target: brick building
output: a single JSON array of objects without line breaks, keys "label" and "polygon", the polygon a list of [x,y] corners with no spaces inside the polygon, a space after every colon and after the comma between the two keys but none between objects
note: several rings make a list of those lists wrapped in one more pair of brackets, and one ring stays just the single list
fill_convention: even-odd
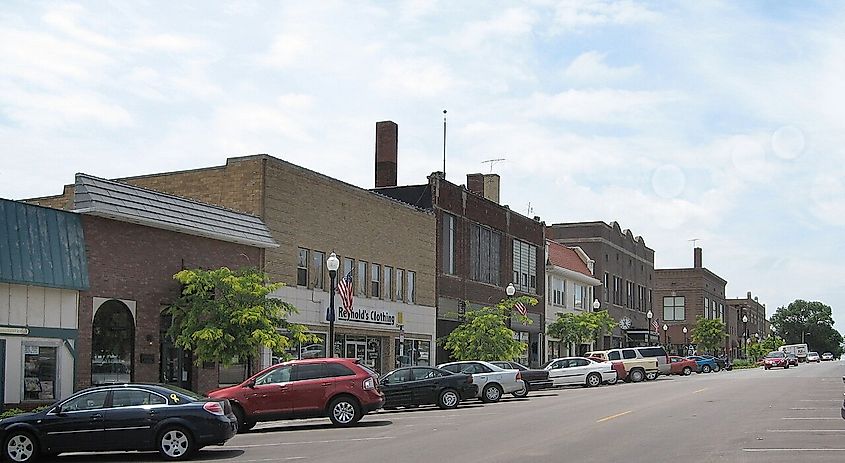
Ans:
[{"label": "brick building", "polygon": [[602,281],[602,288],[597,298],[600,304],[600,310],[608,310],[609,315],[621,324],[625,320],[631,320],[630,329],[622,330],[619,326],[611,333],[603,338],[597,347],[604,349],[621,346],[648,345],[658,342],[657,333],[649,330],[646,313],[653,308],[654,268],[654,251],[646,245],[642,237],[635,237],[630,230],[622,230],[617,222],[607,223],[600,221],[596,222],[565,223],[553,224],[546,229],[546,238],[568,246],[578,246],[595,261],[594,275]]},{"label": "brick building", "polygon": [[[354,186],[268,155],[228,158],[223,166],[124,178],[119,181],[225,207],[260,217],[267,225],[279,246],[265,251],[258,262],[274,281],[286,283],[275,295],[296,306],[299,311],[289,321],[303,324],[322,339],[321,343],[294,347],[288,354],[296,358],[326,355],[326,309],[329,304],[329,278],[325,262],[332,251],[340,258],[339,278],[352,271],[355,295],[353,312],[338,311],[334,352],[337,356],[357,357],[379,371],[386,371],[398,365],[430,363],[435,330],[434,289],[435,216],[431,212]],[[62,206],[72,195],[72,189],[66,188],[63,197],[40,199],[41,203]],[[268,365],[282,353],[263,352],[262,365]]]},{"label": "brick building", "polygon": [[[759,340],[767,337],[771,335],[771,328],[767,319],[766,308],[766,304],[761,304],[757,296],[752,296],[752,292],[748,291],[745,298],[734,298],[726,299],[726,305],[728,306],[729,334],[731,342],[732,352],[735,357],[739,357],[743,343],[752,338]],[[748,322],[744,324],[742,320],[743,316],[747,316]]]},{"label": "brick building", "polygon": [[[437,338],[447,336],[460,322],[460,315],[467,308],[487,306],[507,297],[505,289],[509,283],[513,282],[518,294],[536,297],[540,303],[527,309],[532,323],[525,325],[514,318],[510,324],[518,337],[528,345],[523,362],[537,365],[542,357],[545,277],[544,252],[544,225],[538,218],[532,219],[517,213],[499,203],[499,175],[468,174],[466,186],[450,183],[441,172],[432,173],[424,185],[396,186],[398,129],[395,123],[386,121],[377,123],[375,192],[434,212],[437,221],[436,244]],[[439,345],[437,351],[437,362],[449,361],[448,353]]]},{"label": "brick building", "polygon": [[[654,293],[659,309],[654,312],[661,326],[661,343],[670,345],[671,352],[681,354],[695,348],[691,338],[692,331],[696,325],[697,316],[707,319],[720,319],[727,324],[726,329],[730,332],[730,315],[726,310],[725,290],[727,281],[703,266],[702,249],[697,247],[694,250],[693,268],[656,269]],[[731,339],[726,339],[725,343],[717,354],[727,353],[737,346],[731,344]],[[663,332],[662,327],[665,323],[669,332]],[[685,336],[683,330],[684,326],[688,331]],[[705,353],[699,349],[698,353]]]}]

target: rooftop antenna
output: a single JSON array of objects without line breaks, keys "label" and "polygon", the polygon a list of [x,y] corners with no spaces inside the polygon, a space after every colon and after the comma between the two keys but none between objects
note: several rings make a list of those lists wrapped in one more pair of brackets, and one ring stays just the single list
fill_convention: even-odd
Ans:
[{"label": "rooftop antenna", "polygon": [[447,110],[444,109],[443,112],[443,176],[445,180],[446,168],[446,118]]},{"label": "rooftop antenna", "polygon": [[498,162],[506,161],[506,159],[504,158],[496,158],[498,159],[494,159],[486,160],[481,162],[482,164],[487,163],[489,163],[490,173],[494,172],[493,171],[493,166]]},{"label": "rooftop antenna", "polygon": [[700,239],[695,238],[697,239],[689,239],[688,241],[692,242],[693,244],[694,249],[696,246],[696,242],[700,240]]},{"label": "rooftop antenna", "polygon": [[531,204],[531,202],[529,202],[527,206],[527,216],[530,217],[534,209],[533,208]]}]

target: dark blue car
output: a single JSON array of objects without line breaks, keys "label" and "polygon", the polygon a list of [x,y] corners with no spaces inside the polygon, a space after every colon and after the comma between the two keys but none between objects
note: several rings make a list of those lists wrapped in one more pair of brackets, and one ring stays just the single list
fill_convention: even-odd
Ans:
[{"label": "dark blue car", "polygon": [[710,358],[699,356],[690,356],[686,358],[693,359],[696,363],[698,368],[698,373],[710,373],[711,371],[716,372],[720,371],[720,367],[714,358]]},{"label": "dark blue car", "polygon": [[183,460],[204,446],[223,444],[236,434],[236,420],[228,401],[209,399],[181,389],[158,385],[138,384],[126,384],[88,388],[37,413],[29,413],[0,420],[0,439],[3,456],[11,462],[27,463],[35,460],[40,455],[54,455],[65,452],[97,452],[102,451],[157,450],[166,460]]}]

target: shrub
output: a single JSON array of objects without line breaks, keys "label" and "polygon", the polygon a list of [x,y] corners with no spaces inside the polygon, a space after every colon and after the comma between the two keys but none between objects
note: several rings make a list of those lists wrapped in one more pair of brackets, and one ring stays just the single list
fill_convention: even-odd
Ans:
[{"label": "shrub", "polygon": [[0,419],[3,419],[19,415],[24,413],[28,413],[32,412],[33,413],[41,411],[49,407],[49,405],[43,406],[35,408],[31,410],[24,410],[17,408],[8,409],[0,415]]},{"label": "shrub", "polygon": [[732,362],[732,367],[735,369],[741,369],[756,368],[758,365],[751,360],[747,359],[738,359]]}]

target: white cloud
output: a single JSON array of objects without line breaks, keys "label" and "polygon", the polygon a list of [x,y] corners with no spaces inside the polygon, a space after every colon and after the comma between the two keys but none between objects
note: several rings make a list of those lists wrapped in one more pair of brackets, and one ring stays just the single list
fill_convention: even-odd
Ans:
[{"label": "white cloud", "polygon": [[395,97],[408,98],[430,97],[436,96],[455,87],[458,83],[448,68],[435,60],[420,58],[414,59],[409,58],[405,59],[389,59],[381,63],[380,76],[376,83],[378,87],[389,92],[396,92]]},{"label": "white cloud", "polygon": [[55,30],[76,40],[95,47],[113,49],[120,48],[117,42],[106,36],[79,25],[78,22],[80,16],[85,16],[89,19],[93,19],[95,16],[88,15],[86,10],[79,5],[69,4],[50,9],[46,12],[42,18],[44,22]]},{"label": "white cloud", "polygon": [[145,51],[175,53],[185,53],[194,52],[206,48],[208,45],[206,41],[199,38],[175,34],[170,34],[164,33],[139,37],[134,40],[134,47]]},{"label": "white cloud", "polygon": [[606,54],[595,51],[589,51],[579,55],[567,66],[563,72],[563,76],[569,81],[594,85],[605,83],[626,80],[641,73],[641,69],[638,65],[617,67],[608,66],[605,62]]},{"label": "white cloud", "polygon": [[605,88],[605,89],[568,90],[555,94],[534,93],[523,108],[534,118],[550,118],[597,123],[615,123],[627,121],[636,124],[646,118],[650,119],[656,116],[661,107],[669,103],[675,103],[683,98],[675,92],[653,91],[636,91]]},{"label": "white cloud", "polygon": [[598,26],[610,24],[630,24],[655,21],[660,17],[658,13],[649,9],[645,5],[629,0],[614,1],[610,0],[562,0],[555,6],[555,24],[564,29],[580,29],[592,26]]}]

